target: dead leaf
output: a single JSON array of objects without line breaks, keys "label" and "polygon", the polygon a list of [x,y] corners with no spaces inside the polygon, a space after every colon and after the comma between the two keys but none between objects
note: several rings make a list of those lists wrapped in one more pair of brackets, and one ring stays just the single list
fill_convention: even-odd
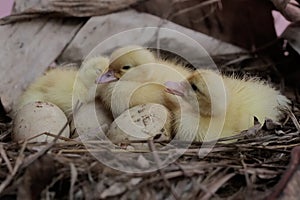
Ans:
[{"label": "dead leaf", "polygon": [[[49,15],[53,16],[54,15],[64,17],[87,17],[103,15],[112,13],[121,10],[128,8],[133,5],[143,0],[121,0],[117,1],[97,0],[77,1],[73,0],[69,1],[59,0],[49,0],[47,1],[40,1],[32,3],[29,7],[25,7],[25,8],[22,12],[13,14],[9,16],[5,17],[0,20],[0,24],[5,24],[23,20],[41,17],[42,16]],[[22,1],[18,1],[18,3],[22,3]]]},{"label": "dead leaf", "polygon": [[295,0],[272,0],[272,1],[275,6],[281,13],[286,19],[292,22],[295,22],[300,21],[300,7],[299,3]]},{"label": "dead leaf", "polygon": [[273,119],[269,119],[267,118],[264,123],[262,127],[262,129],[267,130],[273,130],[277,128],[280,128],[281,126],[281,124],[272,120]]},{"label": "dead leaf", "polygon": [[236,174],[232,173],[231,174],[227,174],[227,175],[221,178],[215,182],[211,184],[208,188],[208,190],[211,192],[207,193],[206,194],[203,198],[200,198],[206,200],[207,200],[211,198],[211,196],[217,192],[220,187],[224,184]]},{"label": "dead leaf", "polygon": [[108,188],[104,190],[100,196],[101,199],[107,199],[105,198],[116,196],[121,194],[125,192],[127,188],[126,187],[124,183],[117,182],[115,183]]},{"label": "dead leaf", "polygon": [[[293,23],[288,26],[281,36],[283,38],[287,40],[288,42],[293,48],[295,50],[300,54],[300,22],[296,22],[298,23]],[[299,11],[300,13],[300,8]]]},{"label": "dead leaf", "polygon": [[18,189],[18,199],[30,199],[34,200],[36,199],[40,199],[40,195],[41,193],[44,189],[50,183],[56,172],[56,168],[54,159],[51,156],[45,155],[44,156],[34,162],[30,165],[28,167],[25,172],[22,182],[19,188]]},{"label": "dead leaf", "polygon": [[299,195],[300,175],[300,147],[298,146],[293,149],[291,154],[292,156],[289,167],[284,174],[280,181],[277,185],[273,190],[273,193],[266,199],[271,200],[275,200],[279,199],[284,200],[294,200],[299,199]]},{"label": "dead leaf", "polygon": [[281,10],[285,9],[290,0],[271,0],[277,9]]},{"label": "dead leaf", "polygon": [[147,159],[146,160],[144,156],[140,155],[139,156],[137,161],[141,168],[146,169],[150,167],[149,161]]},{"label": "dead leaf", "polygon": [[261,124],[259,122],[255,122],[257,123],[252,127],[251,127],[247,130],[242,131],[243,135],[244,133],[246,137],[249,138],[257,137],[257,134],[260,129],[261,131]]},{"label": "dead leaf", "polygon": [[142,181],[142,178],[138,177],[139,178],[132,178],[130,181],[130,185],[133,186],[137,185],[138,184]]}]

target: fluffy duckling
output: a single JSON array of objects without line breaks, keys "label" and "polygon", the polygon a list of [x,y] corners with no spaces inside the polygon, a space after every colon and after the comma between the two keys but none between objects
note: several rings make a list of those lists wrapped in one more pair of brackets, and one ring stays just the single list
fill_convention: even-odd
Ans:
[{"label": "fluffy duckling", "polygon": [[130,108],[139,105],[149,103],[156,103],[160,104],[165,105],[166,97],[164,90],[165,88],[163,85],[155,83],[140,83],[129,81],[120,81],[116,82],[113,82],[103,86],[101,84],[101,91],[100,95],[102,100],[106,107],[110,109],[114,117],[118,117],[120,115],[125,111]]},{"label": "fluffy duckling", "polygon": [[[171,106],[171,103],[166,104],[165,102],[167,94],[164,91],[165,87],[163,85],[167,80],[177,81],[184,80],[191,72],[191,70],[182,65],[169,61],[156,58],[152,52],[140,46],[131,45],[116,50],[111,54],[109,69],[106,73],[100,76],[96,81],[100,84],[103,91],[100,95],[108,107],[110,107],[114,115],[119,115],[128,108],[141,104],[148,103],[157,103],[169,106]],[[169,95],[168,99],[175,99],[169,102],[175,102],[177,99]]]},{"label": "fluffy duckling", "polygon": [[[150,81],[162,83],[167,80],[171,80],[180,78],[181,79],[189,75],[190,75],[191,70],[180,64],[175,64],[175,62],[170,61],[157,58],[155,56],[151,51],[140,46],[134,45],[130,45],[118,49],[113,52],[110,58],[109,70],[98,79],[98,83],[103,83],[112,82],[117,80],[124,76],[124,74],[129,72],[133,74],[126,78],[131,81],[142,82],[152,82]],[[149,65],[143,69],[137,70],[132,70],[145,64]],[[164,74],[162,70],[163,70],[167,70],[169,72]],[[165,66],[166,69],[161,69]]]},{"label": "fluffy duckling", "polygon": [[233,77],[222,76],[214,71],[206,70],[197,70],[186,80],[189,82],[165,82],[167,92],[182,97],[181,108],[177,108],[175,115],[176,138],[183,140],[207,141],[236,134],[253,126],[255,116],[262,124],[266,117],[274,120],[278,120],[283,116],[282,109],[289,106],[290,101],[284,96],[264,82],[261,81],[256,78],[248,78],[240,79]]},{"label": "fluffy duckling", "polygon": [[93,90],[97,86],[94,81],[99,74],[105,71],[109,63],[109,59],[104,57],[95,57],[82,64],[84,66],[79,70],[74,67],[61,67],[49,70],[44,76],[40,77],[28,87],[21,97],[19,102],[16,108],[20,108],[28,103],[36,101],[50,102],[56,105],[68,116],[71,114],[72,108],[72,100],[78,100],[81,102],[87,102],[94,99],[96,95],[91,94]]}]

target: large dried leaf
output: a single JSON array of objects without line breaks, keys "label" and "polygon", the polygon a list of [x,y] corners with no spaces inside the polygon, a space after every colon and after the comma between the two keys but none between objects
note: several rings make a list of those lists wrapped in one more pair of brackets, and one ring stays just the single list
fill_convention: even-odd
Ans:
[{"label": "large dried leaf", "polygon": [[293,48],[295,50],[300,54],[300,22],[296,23],[293,23],[288,26],[281,36],[282,37],[286,39],[287,39],[288,42]]},{"label": "large dried leaf", "polygon": [[274,29],[273,20],[271,13],[272,8],[274,7],[270,1],[266,0],[244,0],[242,1],[234,0],[170,0],[166,1],[156,0],[152,0],[138,5],[137,10],[150,13],[172,21],[176,23],[230,43],[237,45],[250,50],[266,46],[266,44],[272,43],[277,37]]},{"label": "large dried leaf", "polygon": [[19,188],[18,189],[18,198],[21,199],[40,199],[40,194],[51,181],[53,178],[56,172],[56,167],[54,159],[51,157],[46,155],[36,161],[30,165],[28,167],[25,172],[23,179]]},{"label": "large dried leaf", "polygon": [[273,192],[268,198],[268,200],[273,200],[277,199],[284,200],[295,200],[299,199],[299,195],[300,175],[300,147],[295,147],[292,151],[292,155],[289,167],[282,177],[280,181],[276,187],[275,187]]},{"label": "large dried leaf", "polygon": [[77,17],[88,17],[108,14],[120,10],[125,9],[139,2],[145,0],[83,0],[33,0],[28,2],[24,1],[17,1],[17,9],[22,11],[19,13],[15,13],[11,15],[0,20],[0,24],[12,23],[16,21],[38,17],[45,15],[57,16],[70,17],[70,16]]},{"label": "large dried leaf", "polygon": [[0,91],[1,97],[5,97],[6,102],[13,102],[13,105],[16,105],[17,99],[27,86],[38,76],[40,76],[57,57],[70,41],[81,27],[83,20],[69,19],[53,19],[46,18],[42,19],[33,19],[29,21],[17,23],[10,25],[0,26],[0,61],[1,59],[0,68],[0,81],[1,79]]},{"label": "large dried leaf", "polygon": [[295,0],[272,0],[272,1],[275,6],[281,13],[286,18],[290,21],[295,22],[300,21],[300,5],[298,0],[298,2]]},{"label": "large dried leaf", "polygon": [[289,0],[271,0],[277,9],[282,10],[284,10],[287,6],[287,4],[291,1]]}]

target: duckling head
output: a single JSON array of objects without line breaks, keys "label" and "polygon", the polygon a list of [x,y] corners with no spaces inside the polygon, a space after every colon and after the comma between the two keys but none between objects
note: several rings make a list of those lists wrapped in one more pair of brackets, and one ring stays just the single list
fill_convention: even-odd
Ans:
[{"label": "duckling head", "polygon": [[[79,99],[83,102],[87,102],[91,100],[95,97],[99,95],[100,91],[98,91],[97,88],[97,84],[95,84],[95,80],[97,77],[105,72],[109,65],[109,59],[105,57],[99,56],[98,57],[94,57],[86,60],[83,62],[81,67],[79,71],[78,72],[77,77],[74,83],[73,89],[73,93],[74,97]],[[97,90],[97,92],[95,94],[95,90]]]},{"label": "duckling head", "polygon": [[94,83],[95,78],[100,75],[104,73],[107,69],[109,65],[109,59],[105,57],[99,56],[98,57],[94,57],[86,60],[86,61],[83,62],[82,67],[79,71],[79,78],[85,83],[86,87],[89,87],[96,83]]},{"label": "duckling head", "polygon": [[107,83],[111,82],[116,81],[122,77],[123,75],[137,66],[149,63],[154,63],[156,59],[153,53],[143,47],[135,45],[129,45],[131,46],[126,46],[118,49],[116,50],[111,54],[109,67],[107,72],[98,77],[96,81],[98,83]]},{"label": "duckling head", "polygon": [[173,82],[169,81],[165,83],[166,88],[166,92],[174,95],[181,96],[184,101],[190,104],[193,108],[199,107],[200,115],[205,116],[215,116],[222,115],[226,112],[227,104],[227,96],[225,87],[221,76],[215,72],[208,70],[196,70],[192,75],[187,78],[187,81],[177,82]]}]

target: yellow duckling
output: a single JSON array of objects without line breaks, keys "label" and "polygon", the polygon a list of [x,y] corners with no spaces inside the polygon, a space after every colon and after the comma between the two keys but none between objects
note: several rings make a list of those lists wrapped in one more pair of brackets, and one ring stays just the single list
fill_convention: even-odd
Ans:
[{"label": "yellow duckling", "polygon": [[98,80],[100,83],[104,83],[119,80],[126,72],[127,74],[130,70],[132,74],[133,73],[133,69],[139,66],[146,64],[162,64],[157,68],[162,68],[162,65],[169,67],[169,73],[163,73],[159,70],[152,65],[147,68],[143,70],[136,71],[137,75],[133,74],[129,77],[131,81],[144,82],[156,81],[160,82],[161,81],[170,80],[174,79],[174,74],[179,74],[185,77],[189,75],[191,70],[180,64],[176,64],[168,60],[164,60],[156,57],[151,51],[140,46],[134,45],[130,45],[118,49],[113,52],[110,58],[110,63],[108,72],[102,75]]},{"label": "yellow duckling", "polygon": [[79,70],[74,67],[63,67],[52,69],[46,72],[44,76],[40,77],[28,87],[21,97],[19,102],[16,108],[20,108],[28,103],[36,101],[50,102],[58,106],[68,117],[72,111],[72,98],[81,102],[87,102],[95,98],[94,94],[91,94],[92,89],[96,87],[95,80],[108,66],[109,62],[109,59],[104,57],[95,57],[82,64],[84,66]]},{"label": "yellow duckling", "polygon": [[167,92],[182,97],[181,108],[178,107],[175,113],[175,124],[177,131],[176,139],[184,140],[207,141],[236,134],[253,126],[255,116],[262,124],[266,117],[275,120],[279,120],[283,115],[282,109],[288,107],[290,102],[287,98],[274,89],[269,85],[264,82],[260,81],[256,78],[249,78],[239,79],[235,77],[231,77],[223,76],[213,71],[207,70],[198,70],[188,77],[187,82],[165,82]]},{"label": "yellow duckling", "polygon": [[[166,104],[165,101],[166,97],[164,83],[169,80],[176,81],[184,80],[191,72],[191,70],[182,65],[169,61],[156,58],[152,52],[140,46],[131,45],[115,50],[110,57],[110,61],[109,70],[98,78],[97,81],[102,89],[100,95],[105,103],[112,111],[115,115],[119,116],[124,111],[129,108],[140,104],[149,103],[157,103],[162,104],[168,107],[171,106],[171,100],[169,100],[170,103]],[[169,94],[170,98],[177,100]]]}]

